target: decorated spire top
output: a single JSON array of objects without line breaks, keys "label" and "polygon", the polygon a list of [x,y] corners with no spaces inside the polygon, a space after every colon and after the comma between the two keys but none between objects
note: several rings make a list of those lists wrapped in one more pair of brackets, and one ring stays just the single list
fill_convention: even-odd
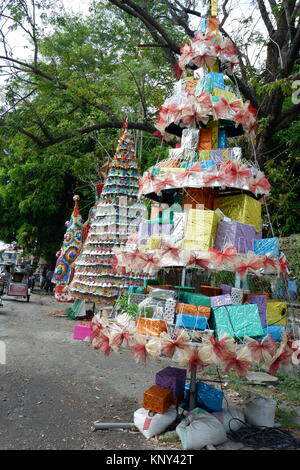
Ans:
[{"label": "decorated spire top", "polygon": [[73,200],[75,201],[74,208],[72,213],[72,217],[76,217],[80,216],[79,209],[79,204],[78,202],[80,199],[79,195],[74,195]]}]

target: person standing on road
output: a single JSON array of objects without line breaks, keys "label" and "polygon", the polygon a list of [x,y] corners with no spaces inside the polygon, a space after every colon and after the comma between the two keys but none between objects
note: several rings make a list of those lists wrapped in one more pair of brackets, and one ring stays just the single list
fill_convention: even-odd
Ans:
[{"label": "person standing on road", "polygon": [[48,268],[47,265],[45,265],[42,270],[41,273],[40,284],[40,288],[44,288],[46,284],[46,276]]},{"label": "person standing on road", "polygon": [[45,289],[48,294],[49,288],[51,293],[52,291],[53,293],[54,284],[52,283],[52,279],[54,272],[54,268],[49,268],[46,273],[46,284]]}]

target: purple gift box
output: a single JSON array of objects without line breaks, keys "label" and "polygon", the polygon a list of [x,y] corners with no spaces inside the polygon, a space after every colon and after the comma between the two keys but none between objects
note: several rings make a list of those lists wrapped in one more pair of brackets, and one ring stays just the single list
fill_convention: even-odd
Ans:
[{"label": "purple gift box", "polygon": [[249,303],[252,304],[257,304],[262,326],[265,327],[267,326],[267,297],[264,295],[250,295],[249,298]]},{"label": "purple gift box", "polygon": [[231,293],[232,286],[227,285],[223,284],[222,283],[220,287],[221,287],[222,296],[223,295],[228,294],[232,294]]},{"label": "purple gift box", "polygon": [[228,305],[232,305],[232,300],[230,294],[224,294],[226,295],[215,296],[211,297],[211,307],[216,307]]},{"label": "purple gift box", "polygon": [[253,244],[256,232],[255,226],[233,221],[228,222],[222,221],[218,223],[218,224],[215,242],[215,248],[220,251],[223,251],[228,245],[236,247],[238,253],[246,253],[249,251],[253,251]]},{"label": "purple gift box", "polygon": [[171,224],[166,224],[154,223],[152,224],[147,221],[143,221],[139,226],[138,235],[138,243],[142,244],[146,244],[147,243],[150,236],[170,236],[173,229],[173,225]]},{"label": "purple gift box", "polygon": [[173,394],[173,398],[177,398],[179,396],[184,393],[186,377],[186,371],[187,370],[168,366],[156,374],[156,385],[163,387],[163,388],[171,390]]}]

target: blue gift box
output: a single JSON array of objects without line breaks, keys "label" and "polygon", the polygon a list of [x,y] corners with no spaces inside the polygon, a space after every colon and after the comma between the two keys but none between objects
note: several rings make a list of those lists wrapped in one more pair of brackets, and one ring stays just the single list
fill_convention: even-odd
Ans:
[{"label": "blue gift box", "polygon": [[176,326],[179,326],[187,328],[203,330],[207,328],[207,319],[208,318],[195,315],[177,314],[176,317]]},{"label": "blue gift box", "polygon": [[218,133],[218,148],[227,148],[227,133],[225,129],[220,129]]},{"label": "blue gift box", "polygon": [[[221,390],[215,388],[203,382],[196,382],[196,405],[204,409],[209,412],[216,412],[221,411],[223,402],[224,394]],[[189,400],[190,390],[190,385],[188,382],[185,386],[184,396],[184,400],[187,401]]]},{"label": "blue gift box", "polygon": [[280,342],[281,340],[282,333],[284,329],[284,326],[277,325],[273,325],[271,326],[267,326],[267,327],[263,329],[264,333],[264,335],[257,340],[261,341],[265,338],[264,337],[270,334],[275,341]]},{"label": "blue gift box", "polygon": [[210,169],[217,164],[212,160],[205,160],[207,161],[202,161],[200,162],[201,168],[204,171]]},{"label": "blue gift box", "polygon": [[274,256],[279,256],[279,239],[276,237],[272,238],[269,238],[257,240],[254,240],[254,251],[256,255],[264,255],[268,253],[272,252],[276,255]]},{"label": "blue gift box", "polygon": [[210,72],[208,75],[211,77],[213,84],[213,88],[223,89],[224,90],[225,88],[224,77],[223,73]]}]

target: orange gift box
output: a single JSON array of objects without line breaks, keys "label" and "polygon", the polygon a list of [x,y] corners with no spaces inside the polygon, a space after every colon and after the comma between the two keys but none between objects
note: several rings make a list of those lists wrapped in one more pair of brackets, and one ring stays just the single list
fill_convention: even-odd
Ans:
[{"label": "orange gift box", "polygon": [[177,303],[175,308],[175,312],[179,314],[183,314],[200,316],[204,317],[209,318],[211,313],[211,309],[210,307],[200,306],[190,305],[192,304]]},{"label": "orange gift box", "polygon": [[172,391],[156,385],[154,385],[144,392],[143,397],[143,408],[157,413],[164,414],[173,403],[174,399],[173,398]]},{"label": "orange gift box", "polygon": [[198,80],[192,79],[187,79],[186,77],[185,82],[185,90],[187,94],[191,93],[193,94],[198,83]]},{"label": "orange gift box", "polygon": [[144,335],[150,336],[159,337],[162,332],[166,332],[167,330],[166,324],[165,320],[149,318],[139,317],[136,319],[137,327],[137,332]]},{"label": "orange gift box", "polygon": [[201,128],[199,134],[199,139],[197,151],[207,150],[211,150],[212,148],[212,129],[206,128]]},{"label": "orange gift box", "polygon": [[172,285],[148,285],[146,288],[146,294],[149,294],[152,289],[159,289],[174,290],[174,286]]},{"label": "orange gift box", "polygon": [[219,22],[218,18],[211,16],[209,16],[207,20],[207,27],[208,31],[212,32],[214,31],[218,31],[219,29]]},{"label": "orange gift box", "polygon": [[252,296],[257,295],[262,296],[262,295],[266,296],[267,300],[271,299],[270,298],[270,294],[268,293],[262,292],[264,293],[244,293],[243,298],[243,302],[245,303],[249,302],[249,297]]},{"label": "orange gift box", "polygon": [[182,205],[184,209],[186,205],[192,206],[188,208],[197,209],[197,205],[203,205],[205,210],[214,210],[214,188],[193,188],[187,187],[183,192]]},{"label": "orange gift box", "polygon": [[202,286],[204,285],[200,286],[200,293],[206,296],[210,297],[222,295],[222,291],[221,288],[212,286]]}]

